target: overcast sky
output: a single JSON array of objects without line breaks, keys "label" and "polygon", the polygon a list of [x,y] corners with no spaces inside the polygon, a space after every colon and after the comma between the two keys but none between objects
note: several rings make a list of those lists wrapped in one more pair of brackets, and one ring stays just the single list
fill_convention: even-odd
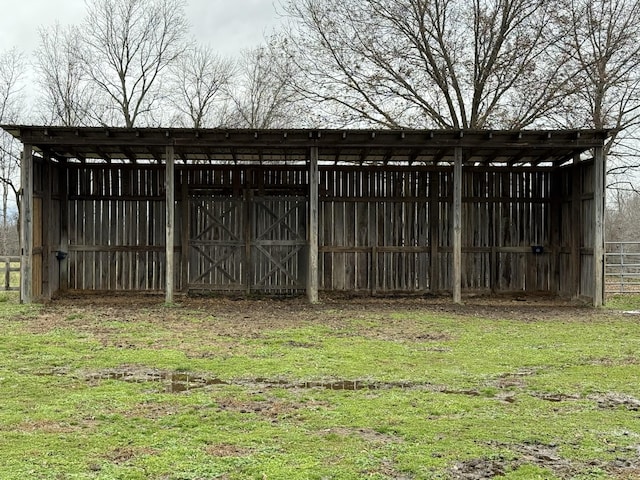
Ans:
[{"label": "overcast sky", "polygon": [[[192,35],[200,42],[211,45],[214,50],[223,55],[234,55],[242,49],[258,45],[265,34],[272,30],[280,21],[272,0],[187,0],[188,4],[186,12],[192,27]],[[15,46],[30,55],[38,44],[38,27],[53,25],[57,20],[62,24],[75,24],[81,21],[85,12],[85,0],[0,0],[0,51],[4,51]]]}]

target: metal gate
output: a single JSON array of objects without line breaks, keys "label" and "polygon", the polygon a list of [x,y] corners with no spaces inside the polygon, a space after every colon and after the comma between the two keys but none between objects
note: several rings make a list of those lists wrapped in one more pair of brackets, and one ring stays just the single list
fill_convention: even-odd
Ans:
[{"label": "metal gate", "polygon": [[190,234],[189,253],[189,290],[206,290],[280,293],[284,294],[295,293],[305,289],[307,254],[307,202],[305,197],[255,196],[249,191],[242,197],[222,197],[202,195],[190,196],[189,215]]},{"label": "metal gate", "polygon": [[640,242],[606,242],[605,292],[609,294],[640,293]]}]

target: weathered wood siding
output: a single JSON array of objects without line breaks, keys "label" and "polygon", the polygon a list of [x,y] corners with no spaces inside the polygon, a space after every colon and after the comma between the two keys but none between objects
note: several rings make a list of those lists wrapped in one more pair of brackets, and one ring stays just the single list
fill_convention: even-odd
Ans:
[{"label": "weathered wood siding", "polygon": [[418,171],[410,169],[389,170],[348,168],[320,168],[319,242],[320,260],[320,289],[328,290],[407,291],[426,291],[430,289],[429,276],[430,249],[429,244],[429,228],[430,222],[429,199],[432,176],[428,170]]},{"label": "weathered wood siding", "polygon": [[583,161],[561,169],[555,174],[559,180],[560,186],[560,203],[561,213],[558,242],[559,246],[558,273],[559,279],[558,291],[562,296],[593,298],[593,255],[594,233],[593,215],[594,201],[594,165],[592,161]]},{"label": "weathered wood siding", "polygon": [[[321,169],[320,214],[321,287],[327,290],[416,291],[451,290],[451,242],[453,181],[451,168],[424,167],[372,169],[344,168]],[[552,263],[554,250],[550,244],[551,170],[514,168],[511,172],[496,168],[464,167],[463,172],[462,225],[462,288],[468,290],[517,291],[521,290],[550,291],[552,287]],[[543,246],[542,253],[533,253],[532,246]]]},{"label": "weathered wood siding", "polygon": [[165,203],[164,196],[164,171],[162,167],[148,166],[106,166],[70,165],[68,170],[69,220],[69,258],[68,262],[69,288],[83,290],[161,290],[164,286]]},{"label": "weathered wood siding", "polygon": [[32,294],[34,298],[50,297],[52,293],[60,290],[60,266],[55,254],[60,245],[61,211],[61,199],[59,193],[59,183],[61,171],[59,164],[50,162],[39,157],[34,157],[33,173],[34,177],[33,192],[33,237],[32,260]]},{"label": "weathered wood siding", "polygon": [[[305,166],[247,166],[194,164],[176,166],[175,239],[175,287],[179,289],[282,293],[300,293],[306,289],[308,257],[308,172]],[[319,176],[319,289],[376,292],[434,292],[451,290],[453,169],[445,166],[375,167],[321,165]],[[587,166],[580,165],[554,171],[548,168],[463,166],[462,189],[462,288],[466,291],[550,291],[573,295],[579,287],[579,295],[589,296],[592,234],[579,218],[590,218],[593,182]],[[165,281],[165,210],[164,167],[160,165],[110,165],[70,164],[68,170],[68,258],[67,271],[69,288],[83,290],[163,290]],[[52,205],[43,215],[61,216],[49,246],[54,251],[63,235],[62,193],[58,179],[51,181]],[[579,260],[571,246],[579,242]],[[532,247],[543,247],[537,254]]]}]

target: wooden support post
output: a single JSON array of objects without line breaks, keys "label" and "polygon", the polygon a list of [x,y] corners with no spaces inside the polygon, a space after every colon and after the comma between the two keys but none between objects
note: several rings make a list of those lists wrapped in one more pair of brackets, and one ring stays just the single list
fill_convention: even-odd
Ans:
[{"label": "wooden support post", "polygon": [[21,191],[22,193],[20,201],[20,239],[21,255],[20,278],[20,299],[21,303],[32,303],[32,286],[33,274],[32,261],[33,239],[33,163],[32,145],[28,144],[24,144],[21,167]]},{"label": "wooden support post", "polygon": [[453,196],[453,209],[452,248],[453,252],[452,257],[452,281],[453,301],[460,304],[462,300],[461,295],[462,271],[461,259],[462,247],[462,179],[463,172],[462,168],[463,158],[463,152],[461,147],[456,147],[454,154],[454,164],[453,181],[454,185]]},{"label": "wooden support post", "polygon": [[593,268],[593,307],[599,307],[604,304],[604,272],[605,252],[604,223],[605,201],[605,189],[606,161],[603,147],[595,147],[594,152],[594,214],[593,223],[594,227],[593,250],[593,259],[594,263]]},{"label": "wooden support post", "polygon": [[173,144],[166,147],[165,170],[166,210],[166,282],[165,290],[166,288],[165,302],[168,304],[173,303],[174,283],[174,238],[175,216],[175,190],[174,151]]},{"label": "wooden support post", "polygon": [[307,296],[310,303],[318,303],[318,265],[319,243],[318,239],[319,229],[319,189],[318,146],[313,146],[310,150],[309,175],[309,197],[308,244]]}]

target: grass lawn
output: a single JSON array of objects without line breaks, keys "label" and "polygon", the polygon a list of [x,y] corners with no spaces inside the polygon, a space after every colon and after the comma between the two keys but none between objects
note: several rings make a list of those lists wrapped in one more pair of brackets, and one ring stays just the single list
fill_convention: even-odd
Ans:
[{"label": "grass lawn", "polygon": [[640,310],[640,297],[612,298],[607,308],[596,310],[541,298],[468,299],[464,306],[452,306],[446,298],[356,299],[325,298],[320,305],[310,306],[302,299],[275,300],[183,299],[168,307],[159,296],[68,297],[43,306],[20,306],[12,293],[0,296],[0,479],[383,479],[640,479],[640,317],[620,310]]}]

